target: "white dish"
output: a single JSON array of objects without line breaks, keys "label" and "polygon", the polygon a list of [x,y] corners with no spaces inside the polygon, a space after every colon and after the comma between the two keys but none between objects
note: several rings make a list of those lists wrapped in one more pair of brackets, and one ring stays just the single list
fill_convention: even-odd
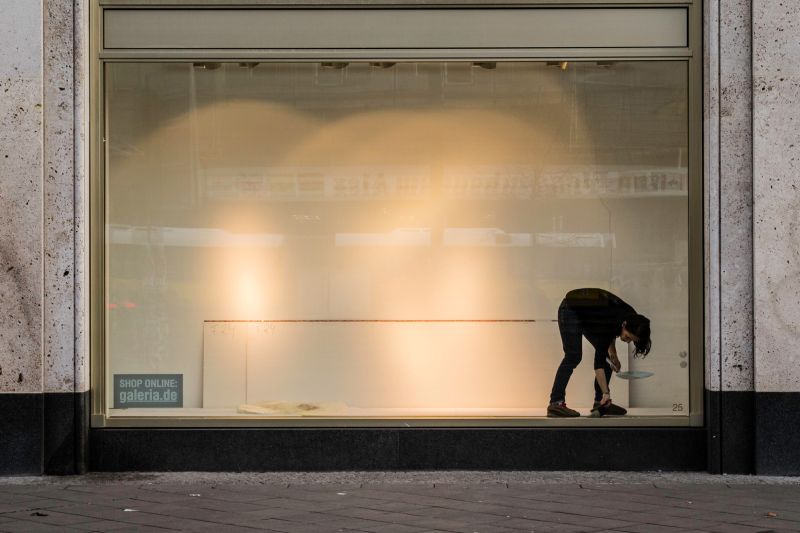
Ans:
[{"label": "white dish", "polygon": [[646,378],[654,375],[654,372],[640,371],[625,371],[615,374],[619,378],[629,380],[633,380]]}]

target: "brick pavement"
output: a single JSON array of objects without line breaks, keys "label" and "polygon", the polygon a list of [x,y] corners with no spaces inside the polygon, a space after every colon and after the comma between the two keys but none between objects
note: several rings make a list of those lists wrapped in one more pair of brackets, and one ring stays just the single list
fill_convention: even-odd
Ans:
[{"label": "brick pavement", "polygon": [[526,531],[547,532],[683,532],[694,531],[746,533],[800,530],[800,479],[716,476],[700,474],[495,473],[430,473],[254,474],[97,474],[65,478],[0,478],[0,532],[113,531],[162,532],[172,530],[207,532],[269,531],[284,532],[324,532],[347,531],[412,533],[430,531],[497,533]]}]

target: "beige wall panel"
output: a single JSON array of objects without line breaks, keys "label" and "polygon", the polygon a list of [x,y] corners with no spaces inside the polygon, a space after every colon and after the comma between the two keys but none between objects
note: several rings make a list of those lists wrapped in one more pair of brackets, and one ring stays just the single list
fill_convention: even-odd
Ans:
[{"label": "beige wall panel", "polygon": [[[203,329],[203,341],[204,345],[203,354],[202,404],[204,408],[215,407],[234,407],[245,402],[246,397],[247,365],[247,334],[251,325],[247,323],[205,323]],[[190,381],[195,376],[189,375]],[[189,390],[190,395],[195,391]]]},{"label": "beige wall panel", "polygon": [[577,9],[448,9],[406,10],[391,9],[267,10],[147,10],[105,10],[104,20],[105,30],[104,43],[106,49],[223,48],[461,48],[467,43],[472,48],[515,47],[564,47],[684,47],[688,45],[687,28],[687,10],[682,8]]},{"label": "beige wall panel", "polygon": [[[552,378],[559,362],[560,342],[556,324],[551,322],[533,323],[423,323],[372,322],[368,323],[306,323],[268,324],[260,328],[251,328],[249,337],[247,402],[254,403],[275,401],[343,403],[350,408],[401,408],[416,415],[423,409],[477,413],[482,409],[531,408],[541,406],[552,384]],[[590,408],[593,373],[590,365],[580,365],[567,388],[571,403],[582,408]],[[616,403],[627,405],[627,381],[615,381],[613,385]],[[544,364],[532,356],[532,346],[555,355]],[[585,343],[584,350],[587,360],[592,356],[591,346]]]}]

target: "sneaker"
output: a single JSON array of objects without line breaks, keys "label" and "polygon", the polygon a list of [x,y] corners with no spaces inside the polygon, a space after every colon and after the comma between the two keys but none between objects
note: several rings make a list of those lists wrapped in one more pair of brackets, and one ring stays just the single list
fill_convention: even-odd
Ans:
[{"label": "sneaker", "polygon": [[592,416],[623,416],[627,414],[627,410],[622,407],[612,403],[606,406],[601,410],[599,409],[600,405],[600,402],[594,402],[592,410],[592,414],[596,411],[600,414],[596,415],[589,415]]},{"label": "sneaker", "polygon": [[589,417],[593,418],[597,418],[602,417],[605,415],[605,408],[603,408],[599,406],[593,408],[590,412]]},{"label": "sneaker", "polygon": [[581,415],[576,411],[567,407],[566,403],[562,401],[557,403],[550,404],[547,409],[547,417],[578,417]]}]

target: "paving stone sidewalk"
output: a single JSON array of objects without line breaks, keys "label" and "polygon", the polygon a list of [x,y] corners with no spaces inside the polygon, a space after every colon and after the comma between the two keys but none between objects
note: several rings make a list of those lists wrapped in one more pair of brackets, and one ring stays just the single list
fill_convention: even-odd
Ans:
[{"label": "paving stone sidewalk", "polygon": [[15,532],[115,531],[160,532],[172,530],[207,532],[269,531],[284,532],[325,532],[348,531],[410,533],[428,531],[497,533],[526,531],[545,532],[675,532],[698,531],[737,533],[787,531],[800,531],[800,478],[777,478],[696,474],[638,473],[439,472],[375,473],[274,473],[221,474],[199,473],[139,474],[93,474],[77,477],[0,477],[0,531]]}]

